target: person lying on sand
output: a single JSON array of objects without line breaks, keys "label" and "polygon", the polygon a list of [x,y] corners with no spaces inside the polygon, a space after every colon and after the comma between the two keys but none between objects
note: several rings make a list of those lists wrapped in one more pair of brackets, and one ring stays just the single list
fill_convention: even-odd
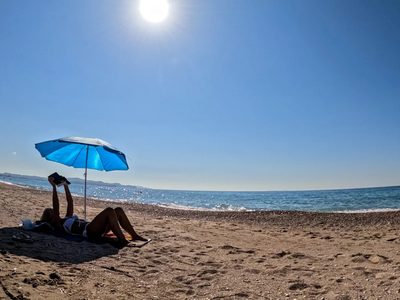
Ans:
[{"label": "person lying on sand", "polygon": [[78,219],[78,217],[73,215],[74,213],[73,200],[68,186],[66,182],[63,184],[65,191],[67,203],[67,211],[64,218],[60,218],[59,206],[59,202],[56,185],[52,176],[47,179],[53,188],[52,203],[53,201],[53,208],[46,208],[42,214],[41,221],[50,223],[56,230],[70,234],[91,238],[99,238],[111,231],[112,231],[121,243],[125,245],[129,244],[125,237],[124,233],[122,232],[121,227],[127,231],[131,236],[132,240],[149,241],[136,233],[122,208],[119,207],[114,209],[110,207],[106,208],[100,213],[90,222]]}]

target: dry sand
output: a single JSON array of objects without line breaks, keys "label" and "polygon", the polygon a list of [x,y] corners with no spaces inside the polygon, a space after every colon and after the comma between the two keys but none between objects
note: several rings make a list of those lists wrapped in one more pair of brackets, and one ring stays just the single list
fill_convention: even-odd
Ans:
[{"label": "dry sand", "polygon": [[[75,242],[42,233],[30,232],[34,239],[34,244],[26,244],[12,240],[12,235],[24,230],[18,227],[21,218],[39,219],[43,208],[51,206],[51,193],[0,183],[0,299],[338,299],[400,299],[400,241],[399,237],[400,221],[400,212],[357,214],[347,214],[288,212],[278,211],[221,213],[175,210],[140,204],[123,204],[90,200],[88,210],[88,220],[107,206],[123,206],[139,234],[154,240],[142,248],[128,248],[118,249],[108,244],[99,245],[87,242]],[[82,198],[76,197],[76,214],[83,216]],[[61,212],[65,211],[64,195],[59,195],[62,203]]]}]

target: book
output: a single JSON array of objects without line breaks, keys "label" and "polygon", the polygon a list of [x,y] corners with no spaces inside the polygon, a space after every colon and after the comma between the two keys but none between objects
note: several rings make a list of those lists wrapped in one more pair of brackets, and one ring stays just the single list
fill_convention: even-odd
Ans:
[{"label": "book", "polygon": [[65,182],[68,185],[71,183],[64,177],[60,175],[56,172],[48,176],[49,178],[51,177],[53,178],[53,182],[58,186],[60,186],[64,184]]}]

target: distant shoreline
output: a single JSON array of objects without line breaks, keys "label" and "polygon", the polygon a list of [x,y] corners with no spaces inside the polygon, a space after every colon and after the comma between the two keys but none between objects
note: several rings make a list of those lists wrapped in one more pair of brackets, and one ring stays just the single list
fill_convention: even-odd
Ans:
[{"label": "distant shoreline", "polygon": [[[138,204],[142,203],[155,206],[155,207],[182,211],[207,212],[215,213],[220,212],[232,213],[239,212],[258,213],[282,211],[294,212],[321,213],[336,213],[355,214],[396,212],[400,211],[398,205],[400,198],[400,190],[398,186],[390,187],[374,188],[374,191],[353,192],[350,197],[357,197],[352,200],[346,192],[352,190],[323,191],[309,192],[310,193],[319,193],[317,200],[314,200],[313,195],[306,192],[280,192],[283,194],[271,192],[249,192],[245,193],[225,192],[235,194],[232,202],[221,192],[171,191],[175,194],[168,196],[164,202],[164,193],[172,192],[167,190],[163,190],[143,189],[144,193],[134,185],[130,189],[120,185],[111,187],[99,185],[97,186],[104,191],[111,191],[110,195],[101,193],[88,194],[87,198],[108,203],[126,203]],[[45,178],[34,176],[30,176],[18,175],[14,178],[12,174],[8,173],[10,181],[1,181],[5,179],[0,177],[0,182],[32,189],[36,190],[47,191],[51,190]],[[259,197],[262,205],[263,198],[270,199],[272,205],[268,205],[256,207],[245,204],[253,197]],[[74,184],[70,192],[76,197],[83,197],[82,187],[78,184]],[[204,200],[208,197],[215,198],[210,206],[204,206]],[[349,205],[347,209],[334,209],[336,208],[345,207],[347,200],[343,201],[343,199],[348,199],[356,205]],[[286,203],[282,205],[273,205],[274,201],[279,201],[279,198],[285,199]],[[220,209],[219,206],[225,199],[228,200],[225,209]],[[113,198],[113,195],[118,195],[118,190],[130,191],[126,193]],[[387,193],[386,189],[392,189],[396,189],[393,195]],[[293,210],[288,203],[288,199],[293,198]],[[186,197],[186,202],[180,202],[180,197]],[[376,193],[374,197],[380,197],[371,202],[373,193]],[[330,196],[332,201],[338,199],[339,203],[334,202],[329,202]],[[199,202],[196,200],[199,195],[203,195]],[[328,203],[328,207],[324,209],[324,202]],[[303,208],[301,203],[307,203]],[[202,204],[196,205],[203,200]],[[321,199],[322,205],[318,204]],[[220,200],[218,195],[222,195]],[[369,201],[369,205],[364,204]],[[231,204],[233,208],[228,208]],[[28,178],[36,178],[32,180]],[[62,192],[62,188],[58,191]]]},{"label": "distant shoreline", "polygon": [[[345,228],[372,226],[400,225],[400,210],[384,212],[346,213],[334,212],[320,212],[298,211],[271,210],[255,211],[218,211],[188,210],[168,208],[152,204],[137,203],[116,201],[111,201],[88,198],[87,203],[88,207],[101,208],[121,206],[126,210],[145,216],[157,218],[166,218],[209,221],[218,222],[228,222],[236,224],[242,223],[243,224],[288,228],[297,227],[318,227],[322,228],[326,227]],[[6,189],[18,194],[39,194],[48,198],[50,205],[51,192],[0,182],[0,189]],[[83,197],[79,196],[74,196],[76,206],[83,205]]]},{"label": "distant shoreline", "polygon": [[[259,193],[290,192],[309,192],[338,191],[370,189],[389,188],[393,188],[400,187],[400,185],[375,186],[361,187],[339,188],[315,189],[284,190],[223,190],[194,190],[164,189],[160,189],[141,186],[135,185],[123,184],[115,182],[114,183],[99,181],[92,180],[88,180],[87,183],[92,185],[96,185],[115,186],[121,187],[125,186],[139,189],[158,190],[174,191],[189,192],[201,192],[224,193],[231,193],[229,192],[238,193]],[[39,176],[31,175],[16,174],[14,173],[4,172],[0,174],[0,176],[31,178],[32,179],[47,181],[47,178]],[[85,179],[75,177],[68,178],[72,183],[76,183],[83,184]]]}]

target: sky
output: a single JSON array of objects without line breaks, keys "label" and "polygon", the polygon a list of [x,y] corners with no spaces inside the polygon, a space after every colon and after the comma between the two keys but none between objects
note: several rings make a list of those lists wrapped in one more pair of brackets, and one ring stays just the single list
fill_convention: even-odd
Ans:
[{"label": "sky", "polygon": [[307,190],[400,185],[400,1],[359,0],[217,0],[169,0],[169,14],[163,22],[155,23],[147,22],[139,12],[139,1],[79,0],[57,1],[50,0],[30,1],[2,0],[0,7],[0,172],[5,172],[46,177],[55,171],[67,177],[83,177],[84,171],[45,160],[35,148],[35,143],[70,136],[95,137],[106,141],[127,155],[130,170],[106,172],[88,170],[88,179],[122,183],[160,189],[242,191]]}]

